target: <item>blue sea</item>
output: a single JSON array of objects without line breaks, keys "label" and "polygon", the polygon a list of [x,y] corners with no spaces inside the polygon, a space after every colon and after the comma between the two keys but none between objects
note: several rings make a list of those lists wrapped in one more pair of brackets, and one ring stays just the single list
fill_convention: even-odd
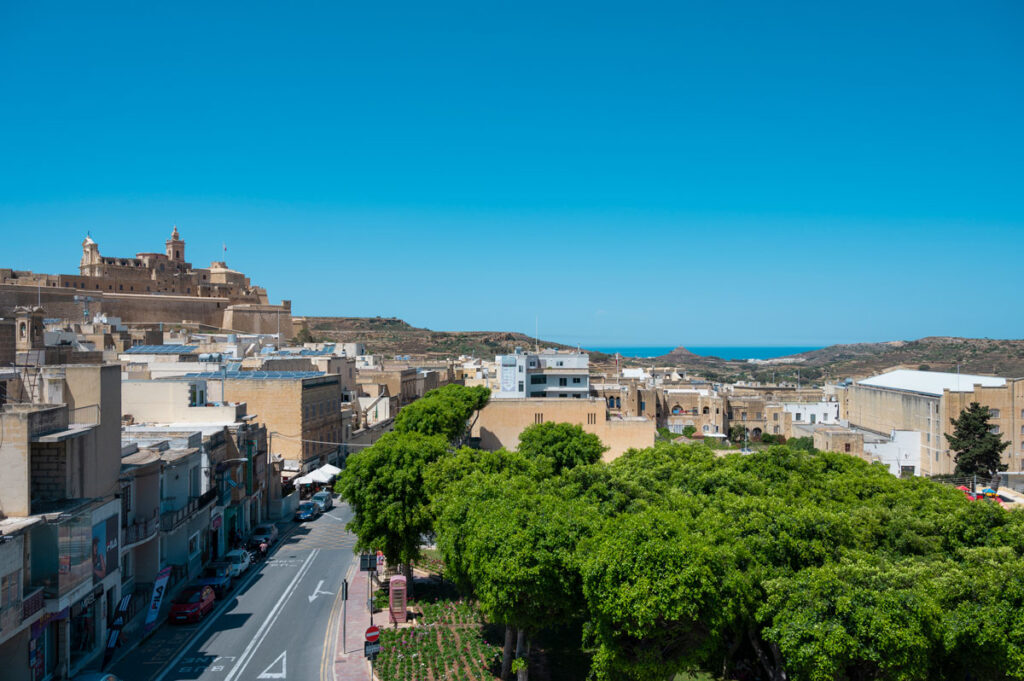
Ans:
[{"label": "blue sea", "polygon": [[[822,346],[686,346],[689,351],[700,356],[717,357],[728,360],[743,359],[768,359],[787,356],[820,349]],[[665,355],[675,348],[668,346],[623,346],[621,347],[594,347],[589,349],[596,351],[611,354],[619,353],[625,357],[649,358]]]}]

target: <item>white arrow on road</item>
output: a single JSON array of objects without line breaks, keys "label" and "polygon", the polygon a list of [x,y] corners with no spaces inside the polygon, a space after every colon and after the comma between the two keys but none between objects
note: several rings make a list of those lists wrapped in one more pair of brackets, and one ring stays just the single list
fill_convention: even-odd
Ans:
[{"label": "white arrow on road", "polygon": [[[286,651],[283,651],[280,656],[273,661],[257,678],[260,679],[286,679]],[[271,671],[278,663],[280,661],[280,672],[275,671]]]},{"label": "white arrow on road", "polygon": [[320,580],[317,586],[312,595],[308,596],[308,600],[310,603],[313,602],[318,595],[334,595],[334,592],[329,592],[321,591],[321,587],[324,585],[324,580]]}]

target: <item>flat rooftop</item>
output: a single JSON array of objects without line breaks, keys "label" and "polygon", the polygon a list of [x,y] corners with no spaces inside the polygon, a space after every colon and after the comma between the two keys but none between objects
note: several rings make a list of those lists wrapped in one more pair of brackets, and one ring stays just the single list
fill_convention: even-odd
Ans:
[{"label": "flat rooftop", "polygon": [[976,384],[986,387],[1002,387],[1006,385],[1006,379],[1002,377],[899,369],[856,382],[858,385],[917,393],[936,396],[941,396],[946,389],[952,392],[970,392]]},{"label": "flat rooftop", "polygon": [[125,350],[122,354],[135,354],[144,355],[148,354],[173,355],[179,355],[192,354],[200,346],[188,345],[175,345],[144,345],[134,346]]}]

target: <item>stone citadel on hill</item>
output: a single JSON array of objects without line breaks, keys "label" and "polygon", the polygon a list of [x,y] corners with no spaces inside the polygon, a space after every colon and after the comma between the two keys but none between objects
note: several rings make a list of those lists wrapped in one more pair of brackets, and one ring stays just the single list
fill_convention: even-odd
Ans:
[{"label": "stone citadel on hill", "polygon": [[82,255],[78,275],[46,274],[0,268],[0,316],[9,316],[15,306],[42,304],[51,315],[80,319],[86,312],[120,317],[125,323],[191,323],[202,327],[252,333],[291,333],[291,302],[284,299],[279,305],[271,305],[265,288],[253,285],[243,273],[230,269],[224,261],[213,261],[209,268],[196,268],[185,259],[185,243],[175,226],[163,253],[148,252],[137,253],[135,257],[113,257],[101,255],[98,244],[88,235],[82,243]]}]

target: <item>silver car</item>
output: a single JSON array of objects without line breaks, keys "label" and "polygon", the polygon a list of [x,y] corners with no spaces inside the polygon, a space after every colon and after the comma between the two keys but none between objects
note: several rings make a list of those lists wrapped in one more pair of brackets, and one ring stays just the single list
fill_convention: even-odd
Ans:
[{"label": "silver car", "polygon": [[328,492],[322,491],[313,495],[311,500],[319,506],[322,512],[325,512],[333,508],[333,496]]}]

